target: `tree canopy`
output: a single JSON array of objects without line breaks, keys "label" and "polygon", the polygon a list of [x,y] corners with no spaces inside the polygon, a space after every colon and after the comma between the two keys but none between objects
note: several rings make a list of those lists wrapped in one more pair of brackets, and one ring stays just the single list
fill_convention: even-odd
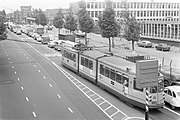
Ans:
[{"label": "tree canopy", "polygon": [[69,30],[71,31],[75,31],[77,29],[78,23],[77,25],[77,20],[74,16],[72,10],[72,8],[70,8],[70,9],[67,16],[66,15],[64,27]]},{"label": "tree canopy", "polygon": [[80,10],[79,8],[78,15],[79,29],[83,32],[85,32],[85,44],[87,44],[87,40],[86,39],[87,33],[89,33],[93,31],[94,21],[90,16],[87,11],[86,8],[84,1],[80,1],[79,4]]},{"label": "tree canopy", "polygon": [[124,29],[124,35],[125,39],[132,42],[132,50],[134,50],[134,42],[139,40],[140,38],[140,32],[141,34],[140,29],[140,22],[139,24],[136,20],[130,13],[126,8],[122,13],[121,16],[123,18],[123,22],[125,26]]},{"label": "tree canopy", "polygon": [[64,20],[64,16],[61,10],[62,9],[59,9],[54,18],[53,24],[56,28],[60,29],[63,28]]},{"label": "tree canopy", "polygon": [[102,37],[109,38],[109,52],[111,52],[111,42],[110,37],[116,37],[118,34],[118,25],[115,18],[115,12],[113,8],[112,7],[112,2],[109,0],[106,1],[106,6],[105,10],[104,10],[102,15],[99,16],[99,19],[98,24],[101,29],[101,33]]}]

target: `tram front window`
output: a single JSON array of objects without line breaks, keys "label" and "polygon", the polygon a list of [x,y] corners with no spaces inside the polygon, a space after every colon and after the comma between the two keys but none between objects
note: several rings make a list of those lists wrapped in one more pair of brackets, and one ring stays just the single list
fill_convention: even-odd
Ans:
[{"label": "tram front window", "polygon": [[152,86],[154,87],[150,87],[150,93],[157,93],[157,86]]}]

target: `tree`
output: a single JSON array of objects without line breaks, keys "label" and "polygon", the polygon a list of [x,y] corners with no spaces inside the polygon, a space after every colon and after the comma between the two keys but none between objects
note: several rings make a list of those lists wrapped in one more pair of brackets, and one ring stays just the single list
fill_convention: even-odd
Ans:
[{"label": "tree", "polygon": [[54,18],[53,25],[57,28],[58,28],[60,34],[60,29],[63,28],[64,20],[64,16],[61,10],[62,9],[59,9]]},{"label": "tree", "polygon": [[77,29],[78,23],[77,25],[77,20],[74,16],[72,10],[72,8],[70,8],[70,9],[67,16],[66,15],[64,27],[69,30],[71,31],[69,32],[75,31]]},{"label": "tree", "polygon": [[99,19],[98,24],[101,29],[101,33],[102,37],[108,38],[109,40],[109,52],[111,52],[111,39],[109,38],[114,37],[116,37],[118,34],[118,25],[115,18],[115,12],[112,7],[112,2],[109,0],[107,0],[106,3],[106,7],[101,16],[99,16]]},{"label": "tree", "polygon": [[125,29],[124,33],[125,31],[124,35],[125,39],[129,41],[132,41],[132,49],[134,52],[134,42],[139,40],[140,38],[140,25],[133,16],[132,18],[130,18],[128,22],[127,21]]},{"label": "tree", "polygon": [[132,41],[132,49],[134,52],[134,42],[139,40],[140,38],[140,33],[141,35],[140,28],[140,22],[139,24],[136,20],[130,13],[126,7],[123,8],[126,8],[122,11],[121,16],[123,22],[121,23],[123,23],[125,27],[124,28],[124,36],[126,40],[131,41]]},{"label": "tree", "polygon": [[42,10],[40,10],[39,13],[39,21],[40,19],[39,24],[43,26],[47,25],[47,21],[46,16]]},{"label": "tree", "polygon": [[89,15],[86,9],[86,6],[84,1],[80,1],[79,4],[79,8],[80,8],[78,12],[78,17],[79,27],[82,32],[85,32],[85,45],[87,45],[87,33],[89,33],[93,31],[94,21],[93,20]]}]

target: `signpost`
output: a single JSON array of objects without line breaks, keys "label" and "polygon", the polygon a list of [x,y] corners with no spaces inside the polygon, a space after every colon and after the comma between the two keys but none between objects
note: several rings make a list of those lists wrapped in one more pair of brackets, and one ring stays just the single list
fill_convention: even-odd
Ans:
[{"label": "signpost", "polygon": [[136,64],[136,72],[137,74],[136,79],[137,87],[142,88],[146,88],[146,99],[145,110],[146,108],[145,113],[145,120],[149,120],[149,103],[151,96],[149,96],[149,92],[148,87],[155,86],[159,85],[158,84],[158,60],[140,60],[142,61],[137,61]]}]

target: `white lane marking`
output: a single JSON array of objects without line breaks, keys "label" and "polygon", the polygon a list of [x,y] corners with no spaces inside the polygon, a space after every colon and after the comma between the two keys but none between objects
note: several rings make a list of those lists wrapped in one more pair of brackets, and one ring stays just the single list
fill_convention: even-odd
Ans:
[{"label": "white lane marking", "polygon": [[163,107],[166,109],[179,116],[180,116],[180,114],[166,107]]},{"label": "white lane marking", "polygon": [[12,63],[11,60],[10,63]]},{"label": "white lane marking", "polygon": [[53,87],[51,86],[53,85],[49,84],[50,87]]},{"label": "white lane marking", "polygon": [[24,90],[24,89],[21,85],[21,89]]},{"label": "white lane marking", "polygon": [[44,79],[47,79],[45,78],[47,77],[43,76]]},{"label": "white lane marking", "polygon": [[36,67],[36,65],[33,66]]},{"label": "white lane marking", "polygon": [[128,120],[135,119],[142,120],[146,120],[144,118],[140,117],[128,117],[122,120]]},{"label": "white lane marking", "polygon": [[73,112],[71,109],[71,108],[68,107],[69,110],[72,114]]},{"label": "white lane marking", "polygon": [[57,93],[58,98],[60,98],[62,97],[58,94]]},{"label": "white lane marking", "polygon": [[10,58],[7,59],[10,60]]},{"label": "white lane marking", "polygon": [[29,100],[29,98],[27,96],[26,99],[27,103]]},{"label": "white lane marking", "polygon": [[41,72],[39,69],[38,72]]},{"label": "white lane marking", "polygon": [[16,70],[15,73],[16,75]]},{"label": "white lane marking", "polygon": [[34,112],[32,112],[33,116],[36,117],[36,113]]},{"label": "white lane marking", "polygon": [[17,78],[18,81],[21,79]]},{"label": "white lane marking", "polygon": [[[79,89],[83,94],[84,92],[84,95],[88,98],[96,105],[97,105],[98,108],[102,110],[101,111],[105,113],[111,120],[114,118],[112,117],[117,114],[118,113],[122,113],[120,114],[124,115],[124,118],[121,119],[129,118],[128,117],[128,115],[124,113],[124,112],[120,110],[108,101],[106,100],[101,96],[89,88],[74,77],[62,68],[52,61],[51,61],[54,66],[62,72],[77,88],[79,88]],[[105,111],[104,110],[104,109],[99,106],[104,103],[105,102],[106,102],[110,105],[112,105],[110,106],[114,108],[118,111],[114,113],[117,113],[115,114],[113,114],[113,116],[111,115],[107,115],[109,114]],[[88,91],[91,91],[100,97],[98,98],[103,100],[104,101],[99,104],[96,103],[94,99],[93,101],[87,94],[86,95],[87,91],[86,92],[82,91],[87,88],[88,89],[90,90]],[[75,84],[78,82],[85,86],[85,88],[83,89],[81,89]],[[78,81],[74,83],[73,81],[75,80]],[[73,78],[73,80],[70,79]]]},{"label": "white lane marking", "polygon": [[14,66],[11,67],[14,68]]}]

